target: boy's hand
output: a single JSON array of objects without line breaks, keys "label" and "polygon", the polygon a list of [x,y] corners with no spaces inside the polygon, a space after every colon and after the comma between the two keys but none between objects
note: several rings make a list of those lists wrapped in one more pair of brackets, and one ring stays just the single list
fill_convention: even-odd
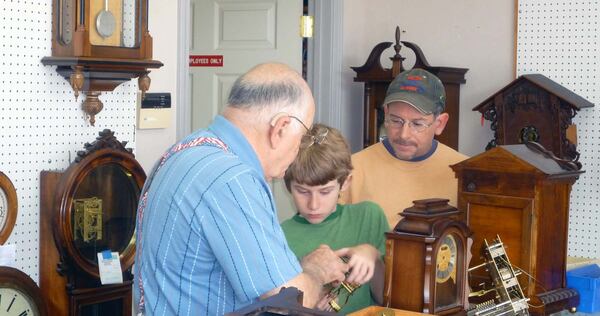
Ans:
[{"label": "boy's hand", "polygon": [[343,248],[336,251],[336,254],[350,258],[347,263],[350,269],[350,274],[347,276],[345,281],[349,283],[364,284],[370,281],[374,274],[377,260],[380,260],[380,253],[376,248],[368,244],[363,244],[353,247]]}]

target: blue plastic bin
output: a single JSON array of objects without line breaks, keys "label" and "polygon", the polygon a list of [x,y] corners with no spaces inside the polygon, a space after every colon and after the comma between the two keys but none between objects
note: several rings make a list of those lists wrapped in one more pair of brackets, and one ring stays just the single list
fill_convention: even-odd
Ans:
[{"label": "blue plastic bin", "polygon": [[594,264],[567,271],[566,275],[567,279],[567,287],[578,289],[580,296],[580,303],[577,308],[579,312],[592,313],[600,311],[600,267],[596,264]]}]

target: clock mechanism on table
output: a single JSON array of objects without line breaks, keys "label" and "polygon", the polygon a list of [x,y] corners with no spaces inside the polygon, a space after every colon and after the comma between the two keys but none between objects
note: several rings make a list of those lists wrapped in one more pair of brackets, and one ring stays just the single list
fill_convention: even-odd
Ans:
[{"label": "clock mechanism on table", "polygon": [[529,299],[525,297],[517,278],[523,271],[514,269],[509,260],[503,244],[498,235],[495,240],[488,244],[487,240],[484,239],[484,245],[483,253],[485,258],[482,264],[469,268],[469,271],[484,268],[488,271],[491,278],[491,284],[483,283],[483,289],[470,293],[469,297],[487,297],[492,296],[492,298],[477,304],[472,304],[467,311],[467,316],[516,315],[529,315],[528,306]]}]

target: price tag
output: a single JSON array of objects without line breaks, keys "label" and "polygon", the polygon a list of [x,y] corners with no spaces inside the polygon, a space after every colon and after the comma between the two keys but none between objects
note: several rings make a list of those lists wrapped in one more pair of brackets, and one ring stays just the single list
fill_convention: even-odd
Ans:
[{"label": "price tag", "polygon": [[109,284],[116,284],[123,283],[122,272],[118,252],[113,252],[106,250],[97,254],[98,258],[98,263],[101,283],[104,285]]}]

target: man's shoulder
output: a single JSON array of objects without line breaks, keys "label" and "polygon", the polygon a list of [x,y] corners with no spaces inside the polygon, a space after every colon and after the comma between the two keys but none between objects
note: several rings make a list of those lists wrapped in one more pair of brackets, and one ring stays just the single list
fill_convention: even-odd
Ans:
[{"label": "man's shoulder", "polygon": [[352,161],[355,162],[359,162],[371,159],[374,155],[376,155],[380,154],[382,149],[385,150],[385,148],[381,142],[374,144],[367,147],[357,152],[352,155]]},{"label": "man's shoulder", "polygon": [[439,155],[439,157],[445,161],[449,162],[451,164],[457,163],[469,158],[467,155],[463,154],[452,148],[444,144],[438,142],[438,146],[437,151]]}]

